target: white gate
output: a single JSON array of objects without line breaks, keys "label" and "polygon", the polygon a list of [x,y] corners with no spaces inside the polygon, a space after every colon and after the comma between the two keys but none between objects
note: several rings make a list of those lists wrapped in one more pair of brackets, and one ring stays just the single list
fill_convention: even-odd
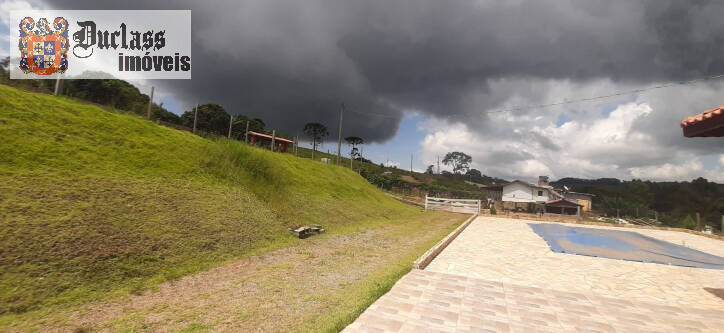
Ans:
[{"label": "white gate", "polygon": [[425,210],[446,210],[446,211],[463,213],[478,214],[480,213],[481,205],[481,200],[465,199],[457,199],[439,198],[426,196],[425,201]]}]

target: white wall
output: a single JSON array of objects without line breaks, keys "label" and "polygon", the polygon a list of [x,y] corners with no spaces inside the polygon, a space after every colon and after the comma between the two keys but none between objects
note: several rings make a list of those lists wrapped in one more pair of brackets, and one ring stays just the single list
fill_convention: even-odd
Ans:
[{"label": "white wall", "polygon": [[[514,182],[503,187],[502,201],[523,202],[542,202],[550,200],[548,190],[528,186],[518,182]],[[538,191],[542,191],[543,196],[538,196]]]}]

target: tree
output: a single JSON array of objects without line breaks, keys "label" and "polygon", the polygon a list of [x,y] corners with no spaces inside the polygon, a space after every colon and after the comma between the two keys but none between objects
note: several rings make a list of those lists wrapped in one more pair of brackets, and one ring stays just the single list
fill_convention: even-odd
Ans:
[{"label": "tree", "polygon": [[697,224],[695,220],[689,215],[687,215],[681,222],[680,226],[684,228],[693,230],[696,228]]},{"label": "tree", "polygon": [[364,144],[364,140],[359,137],[351,136],[346,138],[345,137],[345,141],[352,146],[351,153],[350,151],[350,156],[352,159],[356,159],[360,157],[361,157],[358,148],[355,146],[359,145]]},{"label": "tree", "polygon": [[9,68],[10,56],[3,58],[0,61],[0,82],[4,82],[9,79]]},{"label": "tree", "polygon": [[[230,115],[226,112],[222,106],[214,103],[200,105],[198,108],[197,123],[196,129],[200,130],[220,134],[226,134],[228,130]],[[181,117],[182,124],[187,127],[193,128],[195,113],[194,109],[185,112]]]},{"label": "tree", "polygon": [[470,169],[465,174],[471,182],[480,183],[482,183],[484,178],[482,174],[479,170],[475,169]]},{"label": "tree", "polygon": [[304,126],[303,131],[312,141],[313,150],[312,159],[314,159],[314,154],[318,146],[329,134],[328,130],[323,124],[319,123],[308,123]]},{"label": "tree", "polygon": [[266,133],[265,124],[262,120],[258,118],[250,119],[249,117],[242,115],[235,115],[234,118],[232,130],[232,137],[239,140],[243,140],[247,127],[247,121],[249,124],[248,130],[259,133]]},{"label": "tree", "polygon": [[432,175],[433,175],[434,171],[433,172],[434,168],[434,165],[428,165],[427,170],[426,168],[425,174]]},{"label": "tree", "polygon": [[469,169],[469,166],[472,161],[471,156],[461,152],[448,152],[445,156],[442,162],[446,165],[452,165],[454,174],[459,174]]}]

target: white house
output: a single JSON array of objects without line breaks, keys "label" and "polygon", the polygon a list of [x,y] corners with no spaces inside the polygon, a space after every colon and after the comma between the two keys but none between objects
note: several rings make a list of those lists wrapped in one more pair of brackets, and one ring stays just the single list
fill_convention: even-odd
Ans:
[{"label": "white house", "polygon": [[535,185],[523,181],[517,180],[502,186],[502,195],[500,200],[504,202],[536,203],[545,203],[545,202],[562,198],[563,197],[551,187],[546,185]]}]

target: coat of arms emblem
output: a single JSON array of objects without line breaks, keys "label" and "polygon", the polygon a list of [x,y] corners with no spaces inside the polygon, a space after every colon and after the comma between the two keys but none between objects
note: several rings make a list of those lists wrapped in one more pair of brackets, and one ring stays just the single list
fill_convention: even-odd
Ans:
[{"label": "coat of arms emblem", "polygon": [[55,31],[51,30],[49,22],[44,18],[39,19],[37,23],[30,17],[26,17],[21,22],[19,26],[20,30],[20,37],[18,46],[21,54],[19,67],[23,72],[28,73],[32,72],[39,75],[49,75],[56,72],[61,73],[65,72],[68,68],[68,63],[67,52],[70,46],[68,38],[68,23],[66,19],[61,17],[54,18],[53,27]]}]

